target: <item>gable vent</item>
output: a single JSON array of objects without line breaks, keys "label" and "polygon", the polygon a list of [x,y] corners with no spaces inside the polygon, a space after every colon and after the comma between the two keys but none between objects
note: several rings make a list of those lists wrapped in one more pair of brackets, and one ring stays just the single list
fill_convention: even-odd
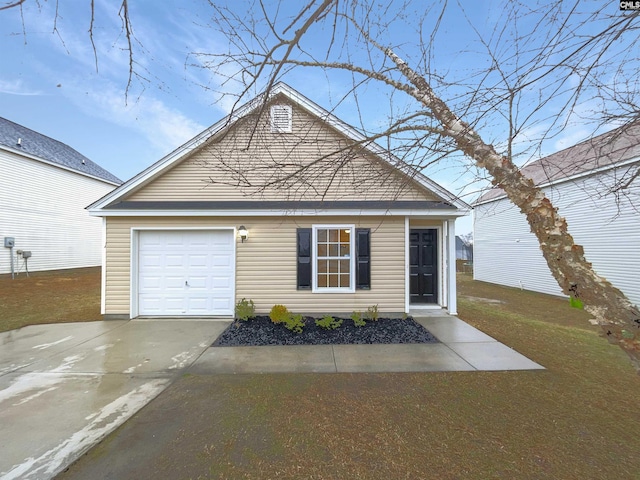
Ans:
[{"label": "gable vent", "polygon": [[271,132],[282,133],[292,133],[292,107],[289,105],[273,105],[270,110]]}]

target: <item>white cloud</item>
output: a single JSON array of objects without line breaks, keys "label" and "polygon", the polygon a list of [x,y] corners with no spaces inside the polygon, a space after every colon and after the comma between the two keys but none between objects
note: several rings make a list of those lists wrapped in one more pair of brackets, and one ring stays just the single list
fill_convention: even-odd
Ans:
[{"label": "white cloud", "polygon": [[0,93],[13,95],[28,96],[34,96],[43,95],[43,92],[39,90],[34,90],[25,86],[21,80],[4,80],[0,79]]},{"label": "white cloud", "polygon": [[81,108],[92,113],[121,127],[131,128],[143,134],[150,144],[165,152],[171,151],[184,143],[202,131],[205,127],[187,117],[180,112],[166,105],[161,101],[146,94],[140,97],[136,101],[125,104],[124,92],[113,88],[105,88],[98,90],[89,90],[82,102]]}]

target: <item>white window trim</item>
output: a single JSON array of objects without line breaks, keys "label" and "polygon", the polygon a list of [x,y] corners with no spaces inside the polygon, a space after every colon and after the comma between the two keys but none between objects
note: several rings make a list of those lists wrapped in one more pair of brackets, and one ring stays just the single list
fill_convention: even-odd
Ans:
[{"label": "white window trim", "polygon": [[[351,224],[321,224],[312,226],[312,293],[355,293],[355,225]],[[350,287],[318,287],[317,282],[317,229],[350,229]]]}]

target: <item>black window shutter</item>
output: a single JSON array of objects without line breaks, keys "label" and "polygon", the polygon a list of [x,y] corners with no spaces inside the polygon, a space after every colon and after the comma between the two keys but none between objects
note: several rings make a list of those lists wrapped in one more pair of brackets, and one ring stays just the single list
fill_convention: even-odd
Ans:
[{"label": "black window shutter", "polygon": [[371,288],[370,273],[370,228],[356,228],[356,289],[363,289],[368,290]]},{"label": "black window shutter", "polygon": [[297,228],[297,290],[311,290],[312,273],[311,250],[312,232],[312,228]]}]

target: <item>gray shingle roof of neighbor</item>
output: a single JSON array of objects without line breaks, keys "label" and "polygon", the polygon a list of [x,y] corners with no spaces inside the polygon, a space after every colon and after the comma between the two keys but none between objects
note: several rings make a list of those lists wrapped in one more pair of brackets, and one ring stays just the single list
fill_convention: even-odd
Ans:
[{"label": "gray shingle roof of neighbor", "polygon": [[[524,175],[532,179],[536,185],[552,183],[577,175],[589,173],[594,170],[615,165],[636,158],[640,160],[640,121],[634,121],[616,129],[587,140],[526,165],[521,170]],[[495,187],[479,197],[474,204],[480,203],[499,198],[505,195],[504,191],[499,187]]]},{"label": "gray shingle roof of neighbor", "polygon": [[14,151],[21,152],[70,169],[79,173],[95,177],[119,185],[123,183],[121,180],[72,148],[61,142],[36,132],[28,128],[1,117],[0,118],[0,144],[9,148]]}]

